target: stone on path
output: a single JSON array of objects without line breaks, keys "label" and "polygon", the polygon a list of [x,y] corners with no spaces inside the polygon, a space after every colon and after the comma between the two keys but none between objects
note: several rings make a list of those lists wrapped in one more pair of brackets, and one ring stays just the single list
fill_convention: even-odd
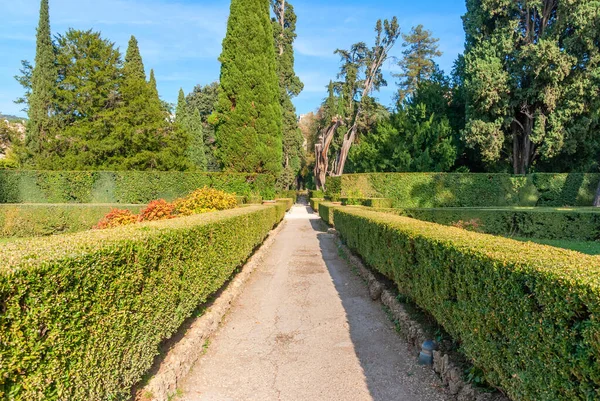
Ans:
[{"label": "stone on path", "polygon": [[267,253],[263,266],[257,269],[222,324],[221,328],[180,388],[182,394],[178,399],[187,401],[298,400],[306,401],[329,400],[378,400],[425,401],[446,400],[440,381],[431,370],[417,365],[417,356],[410,353],[379,304],[370,299],[367,287],[338,255],[334,239],[323,222],[306,207],[296,205],[287,216],[282,230]]}]

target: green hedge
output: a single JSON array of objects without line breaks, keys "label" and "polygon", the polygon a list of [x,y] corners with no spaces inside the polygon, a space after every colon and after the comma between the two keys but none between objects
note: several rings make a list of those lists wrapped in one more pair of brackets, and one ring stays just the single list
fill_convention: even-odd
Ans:
[{"label": "green hedge", "polygon": [[341,180],[341,196],[345,198],[387,198],[393,200],[393,207],[417,207],[424,208],[449,207],[547,206],[551,207],[574,206],[592,206],[597,186],[600,179],[600,174],[535,174],[527,176],[514,176],[506,174],[453,174],[431,173],[374,173],[372,174],[362,174],[344,175]]},{"label": "green hedge", "polygon": [[41,239],[11,241],[3,245],[0,267],[0,399],[21,400],[129,400],[131,389],[151,367],[163,340],[170,338],[187,318],[228,280],[283,217],[288,206],[288,200],[271,206],[253,206],[154,223],[149,223],[108,230],[62,235]]},{"label": "green hedge", "polygon": [[89,230],[114,208],[127,209],[137,214],[146,206],[142,205],[77,205],[71,204],[67,205],[27,204],[0,204],[0,238],[13,237],[29,237],[44,236],[65,233],[70,233]]},{"label": "green hedge", "polygon": [[268,175],[216,173],[154,172],[86,172],[46,171],[0,170],[0,203],[115,203],[136,204],[147,203],[156,199],[172,200],[185,195],[196,189],[206,186],[219,189],[242,196],[259,195],[272,199],[274,192],[274,178]]},{"label": "green hedge", "polygon": [[335,226],[348,246],[359,254],[368,265],[396,282],[400,291],[433,316],[461,345],[461,349],[483,373],[488,382],[505,390],[513,400],[585,400],[600,399],[600,259],[546,246],[516,241],[362,209],[343,207],[335,209]]},{"label": "green hedge", "polygon": [[379,209],[382,211],[389,212],[425,221],[446,225],[455,225],[467,222],[471,229],[488,234],[529,238],[587,241],[595,241],[600,239],[600,210],[590,208],[578,209],[552,209],[548,208],[532,209],[509,209],[446,208],[442,209]]},{"label": "green hedge", "polygon": [[311,199],[315,198],[320,199],[324,199],[325,197],[325,193],[324,191],[316,190],[310,190],[309,193],[309,198]]},{"label": "green hedge", "polygon": [[333,226],[334,224],[334,213],[335,209],[339,207],[340,205],[329,202],[320,202],[318,206],[318,211],[320,218],[329,224],[329,225]]},{"label": "green hedge", "polygon": [[356,205],[354,206],[360,205],[368,207],[379,208],[392,208],[394,202],[390,199],[382,198],[341,198],[342,205]]},{"label": "green hedge", "polygon": [[319,205],[320,203],[325,201],[325,199],[321,198],[311,198],[309,202],[310,203],[310,207],[316,212],[318,213],[319,211]]},{"label": "green hedge", "polygon": [[328,177],[326,184],[325,198],[331,201],[335,202],[339,201],[342,195],[342,177]]}]

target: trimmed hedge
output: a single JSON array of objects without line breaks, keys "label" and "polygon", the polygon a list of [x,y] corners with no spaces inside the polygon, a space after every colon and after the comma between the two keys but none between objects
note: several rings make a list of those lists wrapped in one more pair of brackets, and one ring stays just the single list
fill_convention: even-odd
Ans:
[{"label": "trimmed hedge", "polygon": [[0,399],[21,400],[128,400],[131,395],[131,389],[151,367],[162,341],[171,337],[188,317],[225,283],[283,217],[290,202],[286,200],[271,206],[253,206],[159,222],[31,240],[15,240],[4,244],[0,266]]},{"label": "trimmed hedge", "polygon": [[310,203],[310,207],[316,212],[318,213],[319,211],[319,205],[320,203],[325,201],[325,199],[321,198],[311,198],[309,202]]},{"label": "trimmed hedge", "polygon": [[391,199],[381,198],[366,198],[368,199],[360,198],[341,198],[342,205],[356,205],[354,206],[360,205],[368,207],[377,208],[392,208],[393,202]]},{"label": "trimmed hedge", "polygon": [[320,218],[329,224],[329,225],[334,226],[334,212],[340,205],[329,202],[320,202],[318,206],[318,211]]},{"label": "trimmed hedge", "polygon": [[156,199],[165,199],[169,201],[186,195],[192,191],[206,186],[247,197],[262,195],[267,198],[273,198],[275,179],[268,175],[225,173],[148,172],[94,172],[42,171],[0,170],[0,203],[113,203],[136,204],[147,203]]},{"label": "trimmed hedge", "polygon": [[432,173],[375,173],[345,175],[341,177],[341,198],[387,198],[393,200],[393,207],[424,208],[447,207],[489,207],[512,206],[547,206],[552,207],[575,206],[592,206],[596,189],[600,180],[600,174],[534,174],[527,176],[514,176],[506,174],[454,174]]},{"label": "trimmed hedge", "polygon": [[66,233],[71,233],[89,230],[114,208],[130,210],[137,215],[146,205],[84,205],[64,204],[60,205],[28,204],[13,204],[7,205],[1,204],[0,209],[0,238],[13,237],[26,237],[45,236]]},{"label": "trimmed hedge", "polygon": [[320,190],[309,190],[309,199],[317,198],[318,199],[324,199],[325,195],[325,192]]},{"label": "trimmed hedge", "polygon": [[460,341],[462,350],[484,374],[488,382],[503,389],[514,400],[590,400],[600,398],[600,259],[561,249],[482,234],[362,209],[343,207],[335,210],[335,227],[351,249],[358,253],[368,265],[396,282],[400,291],[429,313],[456,339]]},{"label": "trimmed hedge", "polygon": [[488,234],[543,239],[555,239],[585,241],[595,241],[600,239],[600,210],[594,209],[549,209],[545,208],[535,209],[488,209],[466,208],[447,208],[443,209],[379,209],[382,211],[389,212],[425,221],[446,225],[454,225],[462,223],[475,223],[475,230]]}]

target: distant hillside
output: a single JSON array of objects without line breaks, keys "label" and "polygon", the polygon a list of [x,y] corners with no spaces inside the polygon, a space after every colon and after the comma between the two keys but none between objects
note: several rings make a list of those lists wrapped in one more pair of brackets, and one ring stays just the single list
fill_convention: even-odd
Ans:
[{"label": "distant hillside", "polygon": [[20,117],[12,115],[7,115],[0,113],[0,120],[7,120],[10,122],[20,122],[27,119],[23,117]]}]

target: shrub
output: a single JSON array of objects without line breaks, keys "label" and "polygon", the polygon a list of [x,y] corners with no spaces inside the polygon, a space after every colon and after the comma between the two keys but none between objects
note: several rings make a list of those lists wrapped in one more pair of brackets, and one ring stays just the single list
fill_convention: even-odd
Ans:
[{"label": "shrub", "polygon": [[326,185],[325,198],[331,201],[335,202],[339,201],[342,195],[342,177],[328,177]]},{"label": "shrub", "polygon": [[160,172],[152,171],[145,172],[131,171],[111,172],[89,171],[46,171],[0,170],[0,203],[107,203],[144,204],[156,199],[164,199],[170,201],[183,196],[198,188],[211,187],[241,196],[270,194],[274,192],[275,178],[269,175],[237,173]]},{"label": "shrub", "polygon": [[314,198],[323,199],[325,198],[325,194],[324,191],[318,190],[310,190],[309,193],[309,197],[310,199]]},{"label": "shrub", "polygon": [[100,230],[119,227],[136,223],[138,220],[138,216],[132,213],[130,210],[118,209],[114,208],[93,228]]},{"label": "shrub", "polygon": [[[169,219],[174,218],[173,212],[175,208],[174,205],[168,202],[163,199],[159,200],[153,201],[152,200],[146,208],[141,211],[138,221],[142,222],[147,221],[157,221]],[[236,200],[237,203],[237,197]]]},{"label": "shrub", "polygon": [[346,207],[337,207],[334,216],[336,228],[348,246],[359,254],[368,265],[394,281],[400,292],[432,315],[461,345],[462,350],[483,373],[488,382],[503,389],[514,400],[581,400],[598,399],[600,380],[600,259],[565,250],[476,233],[393,215]]},{"label": "shrub", "polygon": [[393,200],[393,207],[422,208],[451,207],[555,206],[591,206],[600,177],[600,174],[534,174],[527,176],[514,176],[507,174],[471,174],[419,173],[373,173],[369,174],[350,174],[341,177],[341,197],[355,197],[359,193],[364,198],[387,198]]},{"label": "shrub", "polygon": [[235,196],[216,189],[206,187],[201,189],[196,190],[186,197],[175,201],[174,204],[176,213],[185,216],[213,211],[224,210],[234,208],[237,206],[237,200]]},{"label": "shrub", "polygon": [[[90,204],[82,205],[73,204],[61,205],[22,205],[0,205],[0,238],[13,237],[27,237],[44,236],[90,230],[108,213],[117,205],[94,205]],[[120,208],[125,208],[137,214],[144,206],[138,205],[119,205]]]},{"label": "shrub", "polygon": [[600,239],[600,210],[588,208],[578,209],[561,209],[539,208],[523,209],[515,208],[487,209],[469,208],[449,208],[437,209],[406,209],[384,210],[388,212],[398,214],[417,219],[445,225],[456,225],[456,222],[478,220],[478,231],[496,235],[543,239],[558,239],[584,241],[594,241]]},{"label": "shrub", "polygon": [[125,400],[131,398],[131,389],[151,367],[163,340],[170,338],[193,312],[213,294],[217,292],[284,216],[287,202],[280,202],[273,206],[253,206],[205,215],[123,227],[108,231],[94,231],[30,240],[16,240],[3,244],[3,253],[0,259],[0,302],[2,313],[0,322],[0,398],[18,401],[41,400]]}]

